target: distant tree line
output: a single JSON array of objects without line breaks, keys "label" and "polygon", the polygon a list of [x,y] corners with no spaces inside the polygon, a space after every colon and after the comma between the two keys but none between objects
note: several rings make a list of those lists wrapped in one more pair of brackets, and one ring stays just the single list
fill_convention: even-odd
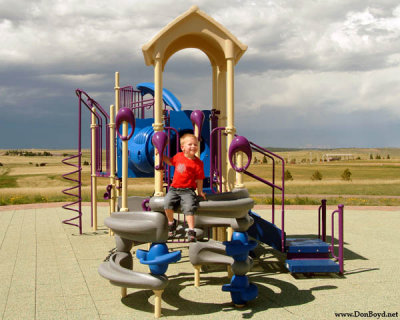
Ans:
[{"label": "distant tree line", "polygon": [[53,154],[47,151],[41,152],[35,152],[23,150],[7,150],[5,154],[6,156],[10,155],[11,156],[26,156],[30,157],[35,156],[53,156]]}]

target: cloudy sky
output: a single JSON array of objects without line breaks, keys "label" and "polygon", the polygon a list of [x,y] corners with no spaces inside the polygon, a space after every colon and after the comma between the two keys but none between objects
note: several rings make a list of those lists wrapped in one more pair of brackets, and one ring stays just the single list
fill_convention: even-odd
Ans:
[{"label": "cloudy sky", "polygon": [[[75,148],[77,144],[77,99],[74,92],[76,88],[82,88],[107,109],[113,102],[114,72],[120,71],[122,85],[133,85],[145,81],[153,81],[153,68],[145,66],[141,47],[169,22],[195,4],[231,31],[248,49],[236,67],[235,91],[236,121],[238,133],[263,146],[284,147],[400,147],[400,5],[398,0],[270,0],[241,1],[237,0],[201,0],[197,1],[177,0],[140,1],[134,0],[61,0],[0,0],[0,149],[15,148]],[[205,54],[194,50],[184,50],[173,56],[166,66],[163,85],[172,91],[181,101],[185,109],[202,108],[209,109],[211,100],[211,68]]]}]

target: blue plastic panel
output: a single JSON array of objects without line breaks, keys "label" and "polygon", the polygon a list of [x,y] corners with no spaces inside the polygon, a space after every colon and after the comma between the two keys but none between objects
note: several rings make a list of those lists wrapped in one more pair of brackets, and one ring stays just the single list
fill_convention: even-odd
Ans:
[{"label": "blue plastic panel", "polygon": [[310,259],[304,259],[300,260],[286,260],[285,267],[292,273],[336,273],[340,272],[339,264],[329,259],[314,260]]}]

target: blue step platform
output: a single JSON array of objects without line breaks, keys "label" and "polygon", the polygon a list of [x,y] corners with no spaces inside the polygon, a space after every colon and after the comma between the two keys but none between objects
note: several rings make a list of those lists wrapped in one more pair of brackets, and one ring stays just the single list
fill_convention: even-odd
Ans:
[{"label": "blue step platform", "polygon": [[314,239],[294,238],[287,238],[286,241],[287,252],[290,253],[329,253],[329,244],[328,244],[324,242],[320,239]]},{"label": "blue step platform", "polygon": [[292,273],[339,273],[340,269],[339,264],[329,259],[316,259],[318,260],[312,259],[295,259],[293,260],[286,260],[285,267]]}]

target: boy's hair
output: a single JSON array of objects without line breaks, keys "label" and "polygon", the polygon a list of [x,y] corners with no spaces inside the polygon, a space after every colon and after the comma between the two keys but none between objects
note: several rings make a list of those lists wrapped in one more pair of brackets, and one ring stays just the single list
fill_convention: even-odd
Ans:
[{"label": "boy's hair", "polygon": [[190,138],[194,138],[197,142],[198,141],[197,137],[194,134],[190,133],[185,133],[184,135],[180,137],[180,145],[182,145],[186,139],[190,137]]}]

